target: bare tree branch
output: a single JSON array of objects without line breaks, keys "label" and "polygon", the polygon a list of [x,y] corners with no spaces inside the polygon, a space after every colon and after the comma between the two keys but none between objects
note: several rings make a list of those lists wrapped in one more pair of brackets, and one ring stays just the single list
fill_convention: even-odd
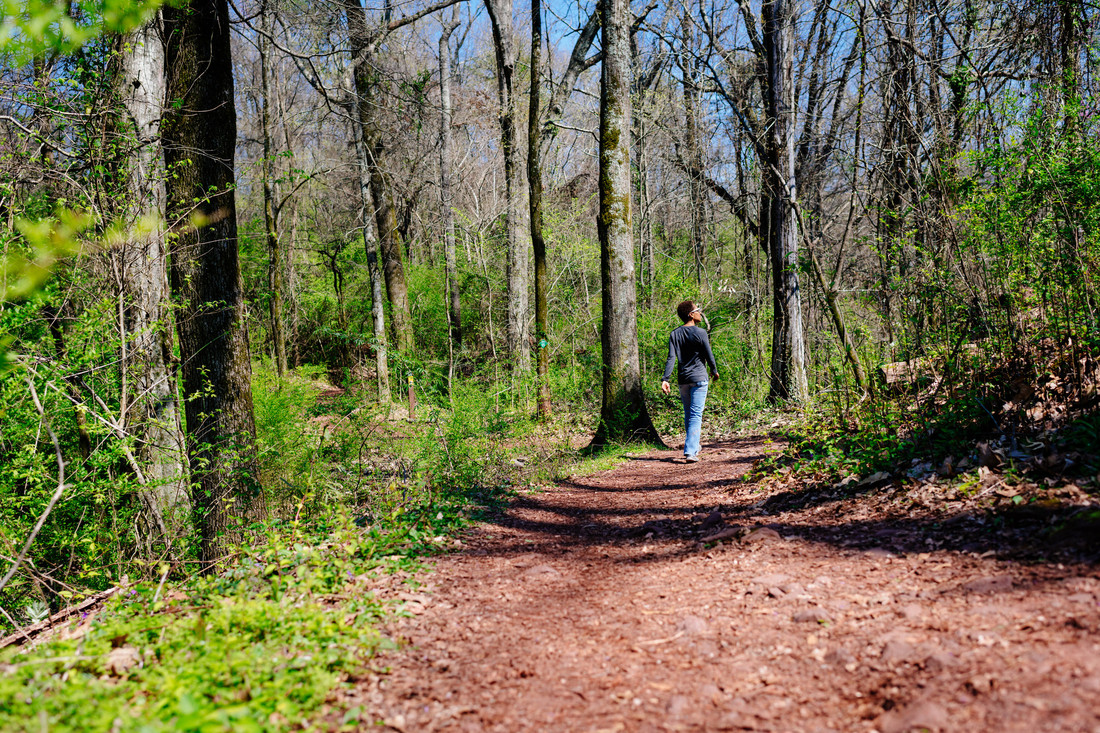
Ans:
[{"label": "bare tree branch", "polygon": [[28,378],[25,380],[29,387],[33,402],[54,447],[58,468],[58,484],[45,509],[38,519],[19,554],[6,574],[0,581],[0,592],[5,587],[25,560],[29,550],[39,532],[66,488],[65,482],[65,464],[56,435],[45,419],[44,409],[38,395],[32,379]]}]

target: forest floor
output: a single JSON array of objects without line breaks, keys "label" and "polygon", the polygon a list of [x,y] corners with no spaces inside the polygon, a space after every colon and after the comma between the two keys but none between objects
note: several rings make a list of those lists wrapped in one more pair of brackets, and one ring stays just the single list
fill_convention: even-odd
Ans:
[{"label": "forest floor", "polygon": [[1094,558],[1048,546],[1050,534],[1010,531],[972,511],[947,512],[895,491],[795,491],[782,481],[743,480],[757,460],[782,447],[762,437],[741,437],[706,445],[700,464],[682,464],[677,450],[660,450],[633,457],[620,467],[521,494],[500,515],[466,535],[463,550],[439,559],[417,589],[394,577],[389,593],[404,600],[408,613],[388,631],[406,643],[376,659],[374,669],[337,703],[399,731],[880,731],[1100,731],[1100,567]]}]

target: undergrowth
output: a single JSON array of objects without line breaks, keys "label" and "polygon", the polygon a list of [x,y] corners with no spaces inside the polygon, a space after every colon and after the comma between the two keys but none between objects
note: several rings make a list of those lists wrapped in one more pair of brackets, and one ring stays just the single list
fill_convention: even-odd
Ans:
[{"label": "undergrowth", "polygon": [[423,556],[439,552],[466,520],[460,503],[437,501],[389,516],[386,530],[359,527],[340,514],[308,527],[295,525],[267,529],[264,542],[242,547],[232,563],[217,575],[202,576],[165,586],[150,582],[123,587],[102,610],[72,631],[29,650],[11,649],[0,655],[0,730],[105,731],[274,731],[298,729],[319,713],[335,687],[353,679],[377,648],[390,644],[375,628],[388,609],[371,591],[372,579],[380,573],[418,570]]},{"label": "undergrowth", "polygon": [[[134,575],[93,615],[65,620],[48,639],[0,651],[0,731],[280,731],[342,720],[350,728],[360,724],[360,710],[340,711],[329,704],[341,685],[352,684],[378,649],[392,643],[378,632],[379,621],[395,610],[373,592],[380,574],[401,573],[413,584],[425,558],[456,546],[455,535],[482,511],[496,511],[518,486],[533,487],[575,472],[576,453],[569,448],[567,426],[535,423],[516,400],[507,400],[474,381],[457,383],[453,394],[423,403],[416,422],[388,420],[354,391],[332,395],[313,370],[276,381],[265,363],[255,369],[259,465],[273,520],[242,530],[243,541],[213,575],[188,574],[188,561],[158,564]],[[611,467],[625,455],[626,447],[580,463],[580,472]]]},{"label": "undergrowth", "polygon": [[[880,395],[842,413],[824,406],[806,411],[782,431],[788,447],[760,462],[749,478],[779,471],[814,474],[823,481],[901,470],[918,463],[955,466],[948,473],[968,464],[972,467],[991,459],[998,467],[1006,461],[1034,465],[1044,456],[1079,455],[1076,471],[1095,476],[1100,442],[1100,418],[1097,411],[1100,372],[1092,355],[1068,363],[1048,344],[1033,353],[976,364],[958,375],[956,385],[913,385],[914,394]],[[998,457],[990,456],[990,446],[997,446]],[[1015,470],[1011,464],[1002,466],[1008,473]]]}]

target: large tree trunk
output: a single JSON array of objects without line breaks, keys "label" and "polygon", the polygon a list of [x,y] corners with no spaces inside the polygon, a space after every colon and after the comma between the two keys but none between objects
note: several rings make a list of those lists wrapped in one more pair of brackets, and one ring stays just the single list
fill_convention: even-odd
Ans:
[{"label": "large tree trunk", "polygon": [[263,142],[263,154],[262,169],[265,231],[269,257],[270,315],[276,370],[279,379],[283,378],[287,370],[286,330],[284,320],[284,290],[285,255],[282,249],[278,224],[274,186],[274,152],[272,142],[271,119],[270,109],[271,105],[271,51],[269,39],[271,32],[270,10],[265,3],[261,11],[261,33],[258,40],[262,96],[261,123]]},{"label": "large tree trunk", "polygon": [[640,375],[636,315],[636,294],[633,240],[630,154],[631,108],[630,88],[631,60],[629,49],[629,0],[601,0],[603,44],[600,114],[600,156],[598,234],[601,247],[602,313],[602,397],[601,418],[591,446],[595,448],[611,442],[630,441],[662,442],[653,425],[646,407]]},{"label": "large tree trunk", "polygon": [[169,307],[168,266],[164,227],[161,220],[165,204],[164,170],[160,159],[159,130],[165,99],[165,51],[159,17],[123,38],[118,86],[126,117],[124,127],[136,145],[127,162],[127,220],[134,228],[134,237],[112,253],[118,271],[124,304],[122,338],[128,341],[125,347],[133,380],[123,402],[130,406],[121,416],[125,433],[136,437],[137,457],[145,482],[142,491],[146,514],[142,527],[148,544],[163,543],[172,558],[180,554],[180,541],[186,532],[189,513],[184,443],[180,420],[175,373],[172,367],[173,331]]},{"label": "large tree trunk", "polygon": [[384,102],[380,97],[381,74],[373,63],[373,43],[368,28],[364,9],[358,0],[344,0],[349,36],[349,46],[352,58],[358,62],[354,70],[359,122],[363,145],[361,150],[370,175],[370,187],[373,201],[376,232],[381,251],[382,267],[391,306],[390,334],[398,351],[411,352],[413,348],[412,322],[397,222],[390,186],[382,167],[382,160],[385,150],[383,131],[377,115]]},{"label": "large tree trunk", "polygon": [[796,200],[795,151],[793,134],[793,70],[792,61],[794,32],[791,0],[769,0],[762,5],[763,41],[765,53],[767,129],[766,159],[763,174],[767,203],[766,211],[767,243],[773,282],[773,332],[769,400],[775,402],[786,400],[803,401],[808,391],[798,269],[798,237],[796,212],[791,203]]},{"label": "large tree trunk", "polygon": [[535,340],[536,344],[538,389],[537,410],[539,417],[544,419],[551,416],[551,398],[549,386],[548,302],[547,287],[546,247],[543,232],[543,217],[542,210],[543,188],[541,168],[541,50],[542,43],[541,0],[532,0],[531,55],[531,84],[529,102],[528,137],[528,169],[530,225],[534,262],[535,292]]},{"label": "large tree trunk", "polygon": [[162,130],[167,168],[167,205],[173,236],[171,250],[171,288],[177,300],[176,313],[186,410],[187,444],[193,475],[193,503],[201,539],[201,558],[208,566],[226,555],[245,516],[263,514],[263,496],[257,478],[250,364],[241,274],[238,260],[234,165],[236,133],[228,0],[194,0],[185,7],[165,6],[167,97],[175,103],[166,107]]},{"label": "large tree trunk", "polygon": [[506,203],[505,232],[506,237],[508,294],[507,345],[514,368],[521,372],[529,371],[528,348],[528,274],[529,264],[527,243],[518,235],[521,195],[517,179],[518,173],[516,139],[516,103],[514,93],[515,52],[513,36],[512,0],[484,0],[491,20],[497,72],[499,115],[501,134],[501,145],[504,162]]},{"label": "large tree trunk", "polygon": [[449,22],[444,22],[439,41],[440,99],[441,109],[440,150],[440,194],[444,234],[444,252],[450,332],[453,351],[460,351],[462,346],[462,322],[460,292],[458,280],[452,184],[453,152],[451,82],[450,37],[459,25],[460,4],[454,4]]}]

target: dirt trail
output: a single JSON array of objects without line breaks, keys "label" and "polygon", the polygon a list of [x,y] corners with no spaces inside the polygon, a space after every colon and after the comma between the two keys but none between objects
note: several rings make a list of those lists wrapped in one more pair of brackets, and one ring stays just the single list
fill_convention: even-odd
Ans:
[{"label": "dirt trail", "polygon": [[[1096,567],[998,561],[995,551],[963,551],[936,535],[938,525],[904,523],[866,509],[856,517],[857,502],[807,506],[764,516],[769,497],[739,479],[769,446],[758,437],[709,445],[700,464],[679,465],[674,451],[655,451],[615,469],[519,497],[496,523],[481,525],[462,552],[440,559],[426,586],[405,596],[412,615],[392,631],[410,644],[380,660],[390,671],[364,679],[344,704],[402,731],[692,731],[729,730],[811,731],[1100,731],[1100,576]],[[720,533],[728,536],[715,546],[698,541]]]}]

